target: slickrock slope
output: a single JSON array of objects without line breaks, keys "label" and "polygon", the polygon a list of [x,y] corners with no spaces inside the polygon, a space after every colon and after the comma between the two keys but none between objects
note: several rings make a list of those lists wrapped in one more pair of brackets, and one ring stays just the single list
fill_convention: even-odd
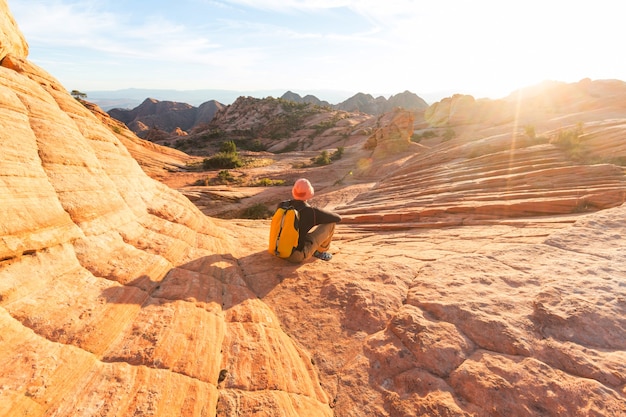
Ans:
[{"label": "slickrock slope", "polygon": [[142,168],[150,177],[158,179],[163,177],[168,172],[176,172],[187,169],[188,164],[194,162],[194,158],[182,152],[172,148],[156,144],[146,140],[141,140],[133,133],[120,121],[114,119],[96,105],[85,100],[80,102],[93,113],[103,125],[110,129],[128,150],[133,158],[137,161]]},{"label": "slickrock slope", "polygon": [[[218,402],[223,415],[251,415],[260,407],[293,416],[331,416],[332,412],[307,352],[284,333],[273,311],[247,287],[237,259],[252,249],[229,226],[205,217],[184,196],[149,178],[114,134],[49,75],[26,60],[22,48],[14,48],[4,39],[0,70],[0,119],[2,123],[0,246],[0,416],[188,415],[215,415]],[[10,15],[5,1],[0,2],[1,13]],[[221,369],[229,370],[220,387]]]},{"label": "slickrock slope", "polygon": [[[356,138],[361,139],[375,122],[375,116],[362,113],[352,113],[319,106],[309,103],[298,103],[283,99],[267,98],[239,97],[235,102],[220,110],[204,129],[198,128],[194,133],[200,140],[199,146],[212,145],[218,149],[224,138],[241,142],[258,141],[263,148],[271,152],[318,150],[354,145]],[[355,130],[362,130],[361,134],[357,134]]]},{"label": "slickrock slope", "polygon": [[[514,125],[472,120],[472,115],[461,115],[464,124],[447,123],[446,129],[455,129],[457,136],[449,141],[429,139],[417,145],[407,143],[411,130],[404,112],[391,113],[363,146],[350,147],[343,159],[326,168],[284,172],[284,177],[307,175],[319,186],[313,203],[334,208],[345,217],[337,232],[332,263],[312,262],[297,267],[269,261],[262,251],[239,259],[250,287],[275,311],[284,328],[310,352],[337,416],[482,416],[587,415],[620,416],[626,412],[626,320],[624,246],[623,204],[626,187],[623,167],[609,162],[622,160],[626,130],[624,112],[617,107],[600,105],[590,114],[569,114],[570,109],[553,108],[544,119],[526,116],[537,132]],[[245,239],[264,247],[267,223],[240,221],[248,226]],[[578,142],[569,148],[554,139],[567,130],[577,132]],[[249,201],[280,198],[281,194],[270,190],[249,196]],[[247,190],[234,189],[243,200]],[[421,130],[431,129],[418,120]],[[557,118],[561,127],[553,129]]]},{"label": "slickrock slope", "polygon": [[593,215],[486,227],[472,226],[431,230],[385,231],[362,235],[343,228],[331,266],[312,263],[293,271],[281,266],[265,266],[250,275],[255,258],[242,260],[251,286],[270,304],[289,333],[297,336],[320,368],[323,386],[332,396],[337,416],[533,416],[584,415],[621,416],[626,412],[626,380],[624,271],[623,206]]},{"label": "slickrock slope", "polygon": [[[420,152],[412,151],[399,168],[391,170],[385,165],[368,166],[365,173],[382,179],[374,188],[340,208],[348,223],[383,223],[391,227],[424,227],[483,223],[492,220],[593,211],[621,205],[626,199],[626,178],[623,166],[626,156],[624,136],[626,132],[626,84],[617,85],[611,94],[624,100],[614,100],[610,95],[601,100],[557,101],[558,97],[584,88],[584,93],[601,90],[607,82],[599,81],[591,84],[582,81],[577,84],[567,85],[550,95],[553,106],[539,104],[549,100],[540,96],[521,101],[516,107],[502,107],[499,102],[485,102],[479,105],[467,96],[455,96],[426,110],[425,119],[436,126],[444,123],[446,132],[452,132],[450,140],[423,140]],[[400,116],[371,138],[383,143],[393,136],[402,136],[405,143],[407,134],[398,135]],[[484,111],[489,108],[499,109],[499,113]],[[372,158],[378,153],[378,147],[373,147]],[[537,107],[543,107],[543,113],[537,114]],[[580,112],[586,105],[588,112]]]},{"label": "slickrock slope", "polygon": [[[309,175],[317,189],[313,203],[339,210],[347,220],[337,228],[332,260],[291,265],[266,253],[267,221],[221,220],[204,216],[187,198],[149,177],[133,157],[139,154],[103,119],[72,98],[55,79],[26,60],[27,45],[10,18],[4,18],[0,32],[0,113],[2,153],[0,164],[0,416],[424,416],[621,416],[626,414],[626,263],[622,168],[606,159],[623,157],[624,113],[614,106],[606,119],[584,120],[581,144],[585,153],[604,160],[593,164],[572,162],[572,153],[549,142],[556,121],[534,122],[538,138],[528,137],[522,147],[520,132],[504,125],[450,125],[458,135],[445,143],[436,138],[396,147],[389,140],[407,141],[410,131],[401,114],[376,133],[376,142],[397,153],[363,149],[364,141],[349,144],[344,159],[324,168],[285,168],[285,176]],[[267,190],[273,200],[288,195],[288,187]],[[152,168],[182,155],[168,154],[163,161],[154,155]],[[564,123],[565,114],[553,114],[566,127],[576,125],[578,116]],[[10,16],[5,0],[0,0],[3,15]]]}]

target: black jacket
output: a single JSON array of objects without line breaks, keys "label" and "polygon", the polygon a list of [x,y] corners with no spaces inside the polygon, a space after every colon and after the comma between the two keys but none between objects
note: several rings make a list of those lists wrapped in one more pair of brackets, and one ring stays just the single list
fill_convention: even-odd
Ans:
[{"label": "black jacket", "polygon": [[299,243],[297,249],[302,250],[305,240],[305,238],[310,229],[317,225],[331,223],[337,223],[341,221],[341,216],[332,212],[320,209],[310,206],[307,202],[299,200],[290,200],[291,205],[297,210],[300,216]]}]

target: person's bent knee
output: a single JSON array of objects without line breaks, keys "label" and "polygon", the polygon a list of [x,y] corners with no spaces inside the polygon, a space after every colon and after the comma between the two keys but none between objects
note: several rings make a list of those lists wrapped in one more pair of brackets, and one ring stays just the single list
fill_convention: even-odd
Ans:
[{"label": "person's bent knee", "polygon": [[292,263],[300,263],[305,260],[305,255],[302,251],[296,250],[295,249],[292,253],[286,260]]}]

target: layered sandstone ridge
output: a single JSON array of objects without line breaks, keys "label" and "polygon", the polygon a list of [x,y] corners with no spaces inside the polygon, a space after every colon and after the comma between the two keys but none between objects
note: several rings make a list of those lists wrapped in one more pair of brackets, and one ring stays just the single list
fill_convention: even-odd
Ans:
[{"label": "layered sandstone ridge", "polygon": [[[367,134],[349,140],[344,158],[327,167],[293,168],[286,154],[283,165],[267,166],[261,175],[279,178],[310,177],[317,188],[312,203],[340,210],[346,221],[337,227],[330,263],[316,260],[293,266],[266,253],[268,221],[222,220],[206,217],[187,198],[149,177],[183,166],[186,155],[139,141],[104,115],[72,98],[56,80],[26,59],[27,46],[10,18],[1,21],[0,118],[3,150],[0,165],[0,415],[7,416],[391,416],[626,416],[626,252],[623,159],[626,118],[622,100],[589,102],[582,93],[569,111],[524,112],[525,120],[476,118],[478,113],[442,113],[433,124],[399,111],[384,117],[366,148]],[[238,191],[242,201],[263,201],[284,198],[290,187]],[[456,136],[446,141],[436,138],[410,144],[412,126],[419,131],[454,129]],[[582,121],[577,148],[563,148],[551,141],[559,129],[572,130]],[[0,0],[2,14],[10,16],[5,0]],[[536,134],[521,128],[532,123]],[[330,134],[320,147],[332,143]],[[592,83],[585,92],[600,88]]]},{"label": "layered sandstone ridge", "polygon": [[[19,58],[26,58],[28,54],[28,45],[16,22],[12,14],[8,11],[8,7],[5,0],[1,1],[0,6],[3,10],[2,16],[0,16],[0,57],[4,57],[8,54],[12,54]],[[3,13],[6,9],[7,13]]]},{"label": "layered sandstone ridge", "polygon": [[[626,200],[626,180],[624,165],[626,158],[626,119],[626,84],[618,81],[583,81],[569,85],[557,85],[540,94],[519,93],[520,100],[516,102],[483,100],[475,101],[472,97],[457,95],[435,104],[424,113],[425,123],[420,124],[421,132],[435,128],[451,133],[449,139],[422,140],[420,151],[410,152],[399,168],[390,170],[388,166],[367,166],[365,174],[374,174],[381,179],[376,186],[339,208],[347,223],[382,223],[391,228],[447,226],[483,223],[504,218],[523,218],[594,211],[619,206]],[[391,142],[397,151],[408,148],[407,137],[412,131],[406,128],[405,118],[401,112],[369,139],[368,143],[378,141],[388,149]],[[374,147],[371,158],[380,154],[379,147]]]},{"label": "layered sandstone ridge", "polygon": [[[17,30],[4,38],[0,72],[0,114],[3,151],[1,162],[0,269],[0,415],[84,415],[215,415],[217,407],[250,416],[262,403],[290,415],[331,415],[328,399],[320,384],[308,354],[283,332],[274,313],[248,289],[237,260],[245,246],[240,244],[231,228],[203,216],[185,197],[148,177],[116,136],[54,79],[25,59]],[[5,1],[1,2],[2,16],[10,15]],[[4,25],[3,34],[15,28]],[[258,367],[267,370],[260,376]]]}]

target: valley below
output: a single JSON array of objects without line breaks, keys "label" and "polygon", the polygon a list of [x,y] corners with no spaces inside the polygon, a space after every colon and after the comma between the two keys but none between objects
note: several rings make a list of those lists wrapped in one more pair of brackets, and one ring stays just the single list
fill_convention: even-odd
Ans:
[{"label": "valley below", "polygon": [[[192,133],[204,145],[193,152],[145,140],[95,105],[73,98],[54,77],[28,60],[28,46],[12,18],[0,19],[0,119],[2,126],[0,241],[0,416],[328,416],[345,417],[474,416],[623,416],[626,410],[626,85],[620,80],[585,80],[528,87],[498,101],[455,95],[421,109],[398,108],[375,115],[338,109],[314,110],[284,137],[253,128],[264,150],[238,150],[247,165],[210,170],[202,165],[225,140],[242,140],[243,123],[269,124],[259,116],[268,108],[287,113],[283,100],[251,100],[224,108],[218,137],[211,141],[216,124]],[[268,253],[269,216],[279,202],[289,198],[294,180],[307,177],[316,189],[310,204],[340,213],[328,263],[317,258],[293,265]],[[325,164],[311,163],[324,151],[331,155],[341,149],[341,156]],[[11,17],[5,1],[0,0],[5,15]]]}]

